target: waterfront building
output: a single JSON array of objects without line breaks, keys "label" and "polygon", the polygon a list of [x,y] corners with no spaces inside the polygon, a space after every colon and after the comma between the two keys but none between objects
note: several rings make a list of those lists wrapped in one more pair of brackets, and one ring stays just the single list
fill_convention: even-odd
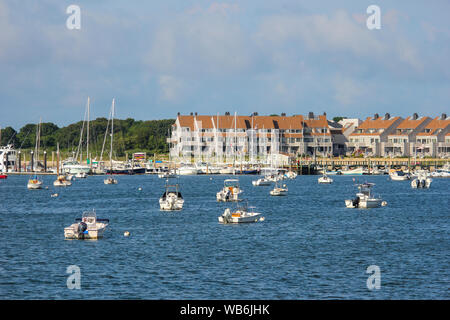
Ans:
[{"label": "waterfront building", "polygon": [[388,138],[390,134],[394,133],[397,126],[404,120],[400,117],[391,117],[389,113],[386,113],[384,117],[380,117],[377,113],[373,117],[369,117],[358,126],[349,136],[349,141],[347,144],[347,148],[350,153],[361,153],[369,157],[391,156],[386,153],[385,145],[388,143]]},{"label": "waterfront building", "polygon": [[428,156],[442,158],[450,158],[450,117],[443,113],[440,117],[437,117],[430,121],[416,136],[416,143],[417,153],[423,156]]},{"label": "waterfront building", "polygon": [[249,116],[240,116],[227,112],[223,115],[199,115],[195,114],[185,115],[178,114],[172,129],[172,133],[168,141],[172,146],[170,150],[171,158],[181,162],[200,161],[207,161],[217,163],[249,162],[254,163],[260,162],[269,163],[274,158],[270,155],[283,153],[292,156],[306,155],[311,156],[328,156],[333,154],[333,145],[331,131],[325,114],[317,116],[310,112],[307,117],[300,115],[287,116],[283,113],[279,116],[259,116],[256,112]]},{"label": "waterfront building", "polygon": [[432,120],[430,117],[419,117],[417,113],[412,114],[414,115],[408,117],[400,122],[398,126],[396,127],[394,132],[388,135],[388,140],[384,146],[384,154],[388,155],[397,156],[413,156],[415,153],[416,138],[417,134],[423,130]]}]

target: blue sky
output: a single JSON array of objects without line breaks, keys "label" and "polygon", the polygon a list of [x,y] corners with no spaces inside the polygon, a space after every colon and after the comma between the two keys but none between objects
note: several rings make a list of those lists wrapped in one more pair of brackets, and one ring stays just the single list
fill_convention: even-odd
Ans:
[{"label": "blue sky", "polygon": [[[338,115],[364,118],[375,113],[408,116],[415,112],[431,116],[450,112],[450,42],[449,1],[285,1],[189,1],[185,0],[147,1],[24,0],[18,1],[0,0],[0,125],[19,128],[25,124],[39,121],[52,122],[62,126],[82,119],[87,98],[91,97],[92,117],[107,117],[112,98],[116,98],[116,116],[120,118],[130,117],[141,120],[174,118],[178,112],[208,114],[229,112],[267,114],[284,112],[288,114],[326,113],[331,117]],[[81,7],[81,30],[66,29],[66,7],[75,3]],[[381,30],[368,30],[366,26],[366,8],[373,3],[381,8]]]}]

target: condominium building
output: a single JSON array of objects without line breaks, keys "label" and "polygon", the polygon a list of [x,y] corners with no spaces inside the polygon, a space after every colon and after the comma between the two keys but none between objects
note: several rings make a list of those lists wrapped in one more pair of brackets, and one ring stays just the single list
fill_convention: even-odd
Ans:
[{"label": "condominium building", "polygon": [[437,117],[430,121],[416,136],[416,152],[421,155],[434,157],[445,158],[450,158],[450,117],[443,113],[440,117]]},{"label": "condominium building", "polygon": [[414,154],[415,147],[416,143],[416,138],[417,134],[421,132],[432,120],[430,117],[419,117],[417,113],[412,114],[414,115],[408,117],[400,122],[398,126],[396,127],[394,132],[388,135],[388,141],[384,145],[384,154],[388,155],[397,156],[410,156]]},{"label": "condominium building", "polygon": [[349,141],[347,144],[347,149],[352,153],[362,153],[368,156],[389,156],[386,152],[385,146],[388,141],[388,136],[395,132],[396,127],[404,120],[400,117],[391,117],[389,113],[386,113],[384,117],[380,117],[377,113],[373,117],[369,117],[358,126],[353,133],[349,134]]},{"label": "condominium building", "polygon": [[325,156],[333,154],[333,143],[327,119],[325,114],[317,116],[310,112],[307,117],[300,115],[287,116],[283,113],[279,116],[259,116],[256,112],[249,116],[232,115],[228,112],[223,115],[199,115],[195,114],[185,115],[178,114],[177,118],[173,126],[171,136],[168,140],[171,146],[170,153],[172,158],[182,160],[189,161],[193,158],[197,161],[231,162],[236,161],[267,162],[270,154],[286,153],[292,156],[303,155],[318,155]]}]

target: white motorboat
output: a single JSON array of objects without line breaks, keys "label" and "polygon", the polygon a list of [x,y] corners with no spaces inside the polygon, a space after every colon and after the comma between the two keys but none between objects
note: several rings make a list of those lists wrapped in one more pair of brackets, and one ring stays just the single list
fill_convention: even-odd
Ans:
[{"label": "white motorboat", "polygon": [[365,183],[363,184],[358,184],[359,191],[356,195],[356,198],[351,200],[345,200],[346,208],[377,208],[388,204],[380,198],[373,197],[371,193],[371,188],[376,184],[370,183]]},{"label": "white motorboat", "polygon": [[359,175],[368,174],[368,170],[362,167],[359,167],[357,168],[345,170],[341,170],[341,174],[344,175]]},{"label": "white motorboat", "polygon": [[231,166],[226,166],[228,167],[224,167],[220,169],[219,168],[219,173],[221,174],[225,174],[230,175],[235,173],[235,168]]},{"label": "white motorboat", "polygon": [[27,188],[33,190],[38,189],[42,189],[43,181],[38,178],[37,175],[34,175],[33,178],[29,179],[27,184]]},{"label": "white motorboat", "polygon": [[238,179],[227,179],[225,180],[224,181],[224,185],[223,189],[216,194],[217,201],[222,202],[236,201],[240,201],[239,196],[243,191],[240,187]]},{"label": "white motorboat", "polygon": [[183,208],[184,200],[180,192],[179,191],[179,185],[177,184],[172,185],[168,184],[168,180],[167,180],[164,194],[163,194],[159,200],[160,208],[162,210],[167,211],[171,211],[180,210]]},{"label": "white motorboat", "polygon": [[70,181],[66,180],[66,176],[64,175],[59,175],[55,181],[53,183],[54,186],[57,187],[63,187],[70,186],[73,184]]},{"label": "white motorboat", "polygon": [[64,234],[66,239],[95,239],[102,238],[105,230],[109,223],[109,219],[99,219],[96,215],[95,210],[91,211],[83,212],[82,217],[75,220],[76,222],[68,227],[64,228]]},{"label": "white motorboat", "polygon": [[423,174],[419,174],[416,178],[411,181],[411,187],[414,188],[429,188],[431,184],[432,180],[432,178],[428,176]]},{"label": "white motorboat", "polygon": [[176,172],[174,171],[176,170],[167,170],[169,171],[161,172],[158,174],[159,179],[160,178],[165,179],[172,178],[176,178],[177,176]]},{"label": "white motorboat", "polygon": [[295,179],[296,178],[298,174],[296,172],[292,171],[288,171],[286,174],[287,178],[291,179]]},{"label": "white motorboat", "polygon": [[270,191],[270,195],[275,196],[286,196],[288,192],[288,188],[287,188],[286,184],[284,184],[280,187],[278,186],[278,182],[276,182],[276,184],[273,190]]},{"label": "white motorboat", "polygon": [[318,178],[318,183],[321,184],[331,184],[333,181],[334,180],[325,174],[323,175],[322,176]]},{"label": "white motorboat", "polygon": [[255,186],[269,186],[271,185],[273,181],[269,179],[265,178],[260,178],[251,182]]},{"label": "white motorboat", "polygon": [[254,212],[252,209],[255,207],[249,207],[246,205],[244,206],[238,206],[234,209],[227,208],[222,215],[218,217],[219,223],[228,224],[247,223],[251,223],[261,221],[265,218],[261,217],[262,213]]},{"label": "white motorboat", "polygon": [[70,174],[66,174],[66,180],[68,181],[72,181],[74,177],[74,175]]},{"label": "white motorboat", "polygon": [[88,175],[84,172],[79,172],[75,174],[75,177],[78,178],[86,178],[87,176]]},{"label": "white motorboat", "polygon": [[118,184],[118,180],[114,178],[112,177],[113,176],[109,177],[105,179],[104,178],[104,183],[105,185],[109,185]]},{"label": "white motorboat", "polygon": [[195,166],[188,164],[184,164],[178,168],[178,174],[181,175],[196,175],[200,172],[199,171]]},{"label": "white motorboat", "polygon": [[403,181],[408,180],[410,179],[410,175],[405,173],[401,170],[396,170],[392,169],[389,173],[389,175],[392,181]]},{"label": "white motorboat", "polygon": [[75,175],[81,173],[87,174],[90,173],[91,168],[87,165],[83,165],[73,158],[70,158],[62,162],[62,171],[67,174]]}]

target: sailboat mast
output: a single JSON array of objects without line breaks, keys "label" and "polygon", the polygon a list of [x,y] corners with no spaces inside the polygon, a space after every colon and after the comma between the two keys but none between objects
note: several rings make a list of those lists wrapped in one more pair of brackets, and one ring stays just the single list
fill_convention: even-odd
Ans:
[{"label": "sailboat mast", "polygon": [[113,142],[114,118],[114,112],[115,100],[114,97],[112,103],[111,120],[111,138],[110,155],[110,172],[112,176],[112,160]]},{"label": "sailboat mast", "polygon": [[89,155],[89,132],[90,114],[90,97],[88,97],[87,104],[87,151],[86,158],[88,162],[89,160],[89,164],[91,164],[90,158]]},{"label": "sailboat mast", "polygon": [[57,176],[61,175],[60,174],[60,168],[59,170],[60,166],[59,168],[60,162],[60,158],[59,145],[59,141],[57,144]]}]

